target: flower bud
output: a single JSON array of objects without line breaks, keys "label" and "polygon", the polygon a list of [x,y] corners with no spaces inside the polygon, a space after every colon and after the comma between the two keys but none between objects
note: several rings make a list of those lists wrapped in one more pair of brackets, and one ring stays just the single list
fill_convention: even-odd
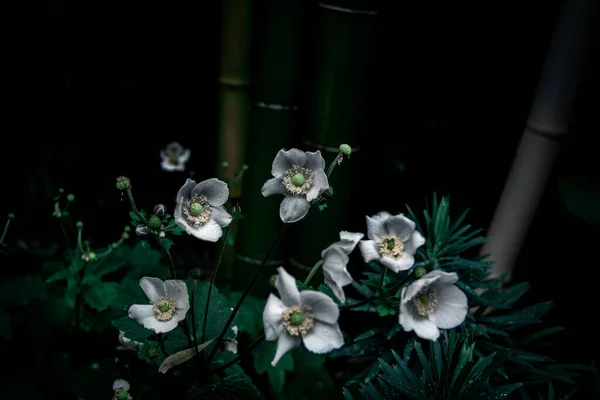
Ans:
[{"label": "flower bud", "polygon": [[58,191],[58,192],[62,194],[64,191],[64,189],[63,188],[59,188]]},{"label": "flower bud", "polygon": [[270,286],[275,287],[275,283],[278,276],[277,274],[270,276],[269,282]]},{"label": "flower bud", "polygon": [[329,198],[333,197],[334,193],[334,191],[332,187],[330,186],[323,194],[324,197]]},{"label": "flower bud", "polygon": [[159,234],[160,239],[161,238],[165,238],[166,236],[165,232],[163,231],[162,230]]},{"label": "flower bud", "polygon": [[153,210],[154,214],[158,216],[158,217],[162,217],[166,212],[166,206],[162,204],[156,204]]},{"label": "flower bud", "polygon": [[66,197],[69,202],[73,202],[75,200],[75,196],[72,194],[68,194],[67,197]]},{"label": "flower bud", "polygon": [[427,270],[424,267],[420,266],[414,269],[413,273],[416,278],[420,278],[426,274],[427,274]]},{"label": "flower bud", "polygon": [[94,252],[90,252],[88,255],[89,259],[91,260],[95,260],[96,258],[96,254]]},{"label": "flower bud", "polygon": [[76,224],[76,228],[78,229],[82,229],[84,225],[82,221],[77,221]]},{"label": "flower bud", "polygon": [[143,236],[147,235],[148,230],[146,226],[144,225],[138,225],[135,231],[138,236]]},{"label": "flower bud", "polygon": [[96,371],[100,369],[100,364],[96,362],[95,362],[90,365],[90,369],[93,371]]},{"label": "flower bud", "polygon": [[15,218],[15,214],[11,213],[8,214],[8,219],[12,220],[13,219]]},{"label": "flower bud", "polygon": [[350,156],[352,151],[351,147],[347,144],[341,144],[339,147],[339,151],[343,154],[347,156]]},{"label": "flower bud", "polygon": [[148,353],[148,357],[153,358],[158,357],[160,354],[159,349],[156,347],[149,347],[148,350],[147,355]]},{"label": "flower bud", "polygon": [[116,179],[116,185],[117,189],[122,190],[127,190],[131,188],[131,184],[129,178],[128,178],[124,176],[121,176]]},{"label": "flower bud", "polygon": [[121,236],[122,239],[125,240],[129,239],[130,236],[129,235],[127,232],[123,232]]},{"label": "flower bud", "polygon": [[202,276],[202,272],[200,268],[194,268],[189,271],[189,273],[190,277],[196,280],[202,279],[201,278]]},{"label": "flower bud", "polygon": [[124,227],[124,232],[129,232],[131,231],[131,227],[127,225],[127,226]]},{"label": "flower bud", "polygon": [[148,223],[148,227],[151,229],[155,230],[160,228],[162,226],[162,222],[160,218],[155,215],[152,215],[149,219]]}]

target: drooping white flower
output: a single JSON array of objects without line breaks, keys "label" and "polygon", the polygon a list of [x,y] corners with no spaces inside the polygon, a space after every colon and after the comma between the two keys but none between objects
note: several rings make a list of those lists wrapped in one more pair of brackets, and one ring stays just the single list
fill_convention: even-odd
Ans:
[{"label": "drooping white flower", "polygon": [[176,202],[177,202],[174,213],[174,218],[176,223],[189,234],[206,241],[215,242],[219,240],[223,233],[222,229],[230,224],[233,218],[226,210],[223,205],[227,202],[229,194],[229,190],[226,183],[216,178],[212,178],[196,184],[194,180],[188,179],[178,192]]},{"label": "drooping white flower", "polygon": [[467,297],[454,283],[458,281],[457,273],[449,273],[438,270],[434,270],[402,289],[399,316],[399,322],[406,331],[414,331],[421,338],[436,341],[440,334],[439,329],[449,329],[459,326],[466,318],[468,307]]},{"label": "drooping white flower", "polygon": [[173,142],[168,145],[165,149],[160,152],[161,157],[162,161],[161,164],[161,168],[166,171],[185,171],[185,165],[189,159],[191,151],[182,147],[178,142]]},{"label": "drooping white flower", "polygon": [[383,211],[371,217],[367,216],[366,219],[368,232],[367,233],[369,240],[364,240],[360,242],[359,246],[365,262],[376,260],[394,272],[404,271],[409,269],[415,264],[414,255],[419,247],[425,243],[425,239],[416,229],[415,223],[401,214],[394,216],[387,212]]},{"label": "drooping white flower", "polygon": [[269,179],[262,187],[261,192],[266,197],[276,194],[286,195],[280,206],[280,218],[285,223],[297,222],[306,216],[310,207],[310,202],[316,199],[329,188],[328,178],[324,171],[325,162],[319,150],[315,152],[305,152],[294,148],[287,151],[280,149],[273,162],[271,172],[274,178]]},{"label": "drooping white flower", "polygon": [[113,384],[113,389],[114,393],[113,400],[132,400],[132,396],[129,393],[130,388],[130,384],[126,380],[122,379],[116,379]]},{"label": "drooping white flower", "polygon": [[190,307],[188,292],[185,282],[181,280],[169,280],[163,281],[157,278],[149,277],[143,277],[140,281],[140,285],[151,304],[133,305],[129,308],[129,317],[136,320],[146,328],[152,330],[157,333],[166,333],[176,328],[179,322],[185,319],[186,314]]},{"label": "drooping white flower", "polygon": [[131,340],[126,337],[124,332],[120,330],[118,338],[119,342],[121,345],[116,348],[117,350],[126,351],[131,351],[138,352],[139,350],[143,345],[143,343]]},{"label": "drooping white flower", "polygon": [[360,240],[364,237],[364,233],[355,233],[343,231],[340,234],[340,240],[334,243],[322,251],[324,282],[332,291],[334,295],[338,298],[341,303],[345,302],[345,294],[342,287],[351,283],[353,279],[347,269],[347,265],[349,261],[349,254],[353,251]]},{"label": "drooping white flower", "polygon": [[270,294],[263,313],[263,321],[266,340],[271,341],[277,340],[277,347],[275,356],[271,363],[274,367],[284,354],[299,346],[303,342],[305,347],[310,351],[317,354],[326,353],[341,347],[344,343],[343,337],[338,324],[339,308],[331,298],[321,292],[313,291],[299,291],[296,285],[296,279],[280,267],[275,285],[280,297]]}]

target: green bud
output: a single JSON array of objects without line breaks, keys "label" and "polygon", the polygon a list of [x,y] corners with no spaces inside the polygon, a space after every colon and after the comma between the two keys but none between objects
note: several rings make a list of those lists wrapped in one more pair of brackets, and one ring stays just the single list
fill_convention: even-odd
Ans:
[{"label": "green bud", "polygon": [[136,227],[136,231],[135,231],[138,236],[143,236],[147,235],[147,227],[143,225],[139,225]]},{"label": "green bud", "polygon": [[194,268],[189,271],[189,276],[194,279],[197,280],[201,279],[202,275],[202,270],[199,268]]},{"label": "green bud", "polygon": [[89,259],[92,260],[96,259],[96,254],[94,252],[90,252],[88,255]]},{"label": "green bud", "polygon": [[327,198],[331,198],[334,194],[334,191],[332,187],[331,186],[324,192],[324,196],[329,197]]},{"label": "green bud", "polygon": [[166,206],[162,204],[158,204],[154,207],[153,211],[158,217],[162,217],[166,212]]},{"label": "green bud", "polygon": [[347,156],[350,156],[352,151],[351,147],[347,144],[341,144],[339,147],[339,151],[343,154]]},{"label": "green bud", "polygon": [[416,278],[420,278],[426,274],[427,274],[427,270],[423,267],[419,266],[414,269],[413,273]]},{"label": "green bud", "polygon": [[270,276],[269,282],[270,286],[275,287],[275,283],[278,276],[277,274]]},{"label": "green bud", "polygon": [[82,229],[84,225],[85,224],[81,221],[77,221],[76,224],[76,228],[78,229]]},{"label": "green bud", "polygon": [[112,243],[111,246],[114,250],[115,249],[119,247],[119,244],[115,242],[116,243]]},{"label": "green bud", "polygon": [[159,349],[156,347],[152,347],[148,348],[148,357],[153,358],[158,357],[160,354]]},{"label": "green bud", "polygon": [[128,178],[124,176],[121,176],[116,179],[116,185],[117,189],[122,190],[127,190],[131,188],[131,184],[129,178]]},{"label": "green bud", "polygon": [[64,189],[62,188],[60,188],[59,187],[58,192],[62,194],[63,192],[64,194]]},{"label": "green bud", "polygon": [[8,214],[8,219],[12,220],[13,219],[15,218],[15,214],[11,213]]},{"label": "green bud", "polygon": [[121,236],[122,239],[125,240],[129,239],[130,236],[129,235],[127,232],[123,232]]},{"label": "green bud", "polygon": [[129,232],[131,231],[131,227],[129,226],[125,226],[124,228],[124,232]]},{"label": "green bud", "polygon": [[75,196],[72,194],[68,194],[67,197],[66,197],[69,202],[73,202],[75,200]]},{"label": "green bud", "polygon": [[93,371],[96,371],[100,369],[100,364],[96,362],[95,362],[90,365],[90,369]]},{"label": "green bud", "polygon": [[155,230],[160,228],[162,226],[162,222],[160,218],[158,216],[154,215],[153,215],[149,218],[148,225],[150,228]]}]

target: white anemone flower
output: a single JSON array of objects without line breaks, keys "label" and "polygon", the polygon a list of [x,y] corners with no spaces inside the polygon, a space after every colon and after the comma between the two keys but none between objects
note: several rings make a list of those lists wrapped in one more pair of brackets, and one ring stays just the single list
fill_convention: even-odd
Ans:
[{"label": "white anemone flower", "polygon": [[230,224],[233,218],[226,210],[224,206],[228,199],[229,194],[229,190],[226,183],[216,178],[212,178],[196,184],[194,180],[188,179],[178,192],[176,201],[177,202],[174,214],[175,223],[188,233],[204,241],[217,242],[223,233],[222,229]]},{"label": "white anemone flower", "polygon": [[458,281],[457,273],[449,273],[438,270],[433,270],[412,283],[403,289],[401,295],[399,322],[405,331],[414,331],[421,338],[436,341],[440,334],[439,329],[449,329],[459,326],[465,320],[468,309],[467,297],[454,283]]},{"label": "white anemone flower", "polygon": [[332,244],[322,251],[324,282],[332,291],[339,301],[345,303],[345,294],[342,287],[350,284],[353,279],[347,269],[347,265],[349,261],[349,254],[353,251],[360,240],[364,237],[364,233],[355,233],[344,231],[340,233],[340,240]]},{"label": "white anemone flower", "polygon": [[168,145],[164,150],[161,150],[160,155],[162,160],[161,164],[161,168],[166,171],[172,172],[173,171],[185,171],[185,165],[189,159],[192,152],[188,149],[183,148],[178,142],[173,142]]},{"label": "white anemone flower", "polygon": [[331,298],[321,292],[313,291],[299,291],[296,285],[296,279],[280,267],[278,271],[278,276],[275,281],[275,286],[281,297],[270,294],[263,313],[263,321],[265,333],[265,339],[269,341],[278,341],[276,352],[271,364],[275,366],[284,354],[299,346],[303,342],[305,347],[311,352],[318,354],[326,353],[343,346],[344,340],[338,324],[339,308]]},{"label": "white anemone flower", "polygon": [[425,238],[416,229],[415,223],[401,214],[395,216],[387,212],[383,211],[371,217],[367,216],[366,219],[368,232],[367,233],[369,240],[364,240],[360,242],[359,246],[365,262],[369,262],[374,260],[379,262],[394,272],[398,272],[410,269],[415,264],[414,255],[419,247],[425,243]]},{"label": "white anemone flower", "polygon": [[287,151],[282,149],[277,154],[273,162],[271,172],[274,178],[269,179],[262,187],[261,192],[266,197],[277,194],[286,195],[280,205],[280,218],[285,223],[293,223],[299,221],[307,215],[310,207],[310,202],[316,199],[329,188],[328,178],[324,171],[325,162],[319,150],[315,152],[305,152],[294,148]]},{"label": "white anemone flower", "polygon": [[185,319],[186,314],[190,307],[188,292],[187,286],[183,280],[169,280],[163,281],[157,278],[151,277],[143,277],[140,281],[140,286],[150,301],[150,304],[138,304],[132,305],[129,309],[129,317],[136,320],[146,328],[152,330],[157,333],[166,333],[176,328],[179,322]]},{"label": "white anemone flower", "polygon": [[131,351],[138,352],[143,345],[143,343],[131,340],[126,337],[124,332],[120,330],[118,338],[119,342],[121,345],[116,348],[117,350],[126,351]]},{"label": "white anemone flower", "polygon": [[129,393],[130,388],[130,384],[126,380],[122,379],[118,379],[113,382],[113,389],[114,393],[113,400],[132,400],[132,396]]}]

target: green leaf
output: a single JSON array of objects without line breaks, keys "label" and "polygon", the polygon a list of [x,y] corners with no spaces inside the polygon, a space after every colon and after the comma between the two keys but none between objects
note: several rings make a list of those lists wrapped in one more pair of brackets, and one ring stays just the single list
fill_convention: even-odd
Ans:
[{"label": "green leaf", "polygon": [[[179,226],[177,225],[172,228],[168,230],[168,233],[174,235],[178,235],[176,236],[183,235],[181,234],[185,231]],[[169,225],[173,224],[174,222],[175,221],[170,221]]]},{"label": "green leaf", "polygon": [[345,400],[354,400],[354,398],[347,388],[343,387],[342,390]]},{"label": "green leaf", "polygon": [[[237,316],[237,325],[240,332],[246,332],[253,338],[257,337],[263,329],[262,315],[266,302],[266,300],[256,298],[249,294],[245,299],[241,306]],[[233,292],[229,294],[232,304],[236,304],[241,296],[241,292]]]},{"label": "green leaf", "polygon": [[267,374],[268,378],[273,394],[279,394],[283,389],[285,383],[286,371],[293,371],[294,367],[294,361],[291,352],[286,353],[279,361],[274,368],[271,363],[275,355],[276,347],[276,342],[271,342],[263,341],[260,345],[255,348],[252,353],[253,359],[253,364],[254,368],[258,374]]},{"label": "green leaf", "polygon": [[12,330],[10,322],[10,315],[5,311],[0,309],[0,337],[2,337],[6,339],[11,340],[13,339],[12,332]]},{"label": "green leaf", "polygon": [[112,282],[104,282],[94,276],[86,276],[82,283],[82,291],[85,302],[92,308],[98,311],[103,311],[115,304],[118,297],[120,288],[118,283]]},{"label": "green leaf", "polygon": [[3,307],[20,306],[25,306],[36,300],[42,300],[47,297],[46,288],[44,283],[39,275],[29,274],[31,275],[16,275],[0,280],[0,303]]},{"label": "green leaf", "polygon": [[492,389],[485,395],[484,400],[500,400],[508,398],[508,395],[512,393],[515,390],[521,387],[523,385],[520,383],[512,383],[514,384],[509,384],[497,387]]},{"label": "green leaf", "polygon": [[502,326],[520,326],[538,323],[541,322],[540,318],[548,312],[553,306],[553,302],[549,301],[536,304],[532,306],[526,307],[505,315],[480,317],[479,321],[483,323],[491,323]]},{"label": "green leaf", "polygon": [[161,244],[167,251],[174,245],[174,243],[171,239],[167,238],[162,238],[161,240],[160,238]]},{"label": "green leaf", "polygon": [[100,278],[108,274],[118,270],[124,267],[131,252],[131,248],[128,246],[122,246],[113,250],[107,255],[99,260],[91,261],[86,268],[86,275],[92,275]]},{"label": "green leaf", "polygon": [[[136,227],[139,225],[145,225],[145,222],[141,219],[138,216],[134,211],[130,211],[129,215],[130,215],[132,225]],[[147,219],[147,214],[145,210],[140,210],[140,214],[145,218]]]},{"label": "green leaf", "polygon": [[145,328],[139,323],[133,319],[127,316],[125,316],[118,319],[112,321],[112,325],[120,331],[124,332],[124,336],[131,340],[141,342],[145,342],[152,338],[152,337],[156,336],[155,332]]},{"label": "green leaf", "polygon": [[251,380],[238,365],[234,365],[225,370],[227,375],[223,378],[219,378],[214,382],[195,387],[190,392],[188,398],[191,400],[238,400],[242,399],[246,400],[259,400],[264,398],[254,385]]},{"label": "green leaf", "polygon": [[379,316],[395,315],[396,313],[396,309],[387,304],[380,304],[379,309]]}]

